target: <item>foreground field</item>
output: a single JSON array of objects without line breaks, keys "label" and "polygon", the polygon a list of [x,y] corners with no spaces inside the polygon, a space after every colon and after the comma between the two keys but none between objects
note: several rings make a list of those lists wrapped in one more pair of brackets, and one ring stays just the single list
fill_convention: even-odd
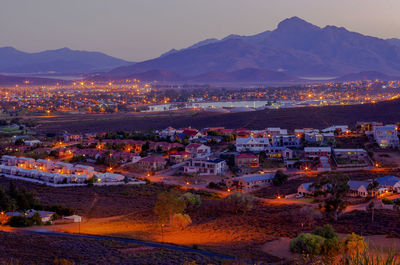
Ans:
[{"label": "foreground field", "polygon": [[312,128],[324,128],[336,124],[346,124],[352,127],[358,121],[379,121],[385,123],[393,123],[399,121],[400,111],[400,100],[396,100],[372,104],[318,107],[291,108],[285,109],[223,114],[189,110],[185,111],[154,113],[140,113],[128,114],[124,113],[110,114],[75,114],[52,116],[45,116],[32,118],[40,124],[39,130],[43,132],[60,132],[61,130],[88,132],[110,130],[137,130],[160,129],[170,126],[178,128],[188,126],[200,128],[219,126],[224,126],[227,128],[237,128],[241,127],[257,129],[263,129],[269,127],[278,127],[290,129],[309,127]]},{"label": "foreground field", "polygon": [[0,253],[0,264],[106,264],[173,264],[180,265],[186,262],[194,262],[197,264],[220,264],[225,261],[216,258],[207,257],[197,253],[190,253],[179,251],[145,247],[136,244],[113,241],[79,238],[74,238],[63,236],[48,236],[33,234],[0,232],[0,240],[1,244]]},{"label": "foreground field", "polygon": [[[30,183],[17,182],[19,187],[24,186],[36,193],[42,203],[60,203],[77,209],[77,213],[84,216],[85,220],[80,224],[63,224],[43,227],[56,231],[102,235],[139,239],[148,241],[172,243],[237,257],[242,259],[269,262],[279,262],[280,258],[275,256],[274,248],[265,247],[267,242],[278,242],[282,238],[293,238],[302,232],[311,230],[317,226],[330,222],[326,217],[306,228],[300,226],[295,214],[300,206],[296,205],[273,205],[260,202],[256,204],[254,208],[244,214],[235,214],[222,210],[219,205],[220,200],[213,195],[200,192],[203,201],[200,209],[189,213],[194,223],[183,230],[167,225],[162,231],[153,212],[157,194],[174,187],[160,184],[151,184],[140,186],[85,187],[63,188],[58,189]],[[354,232],[364,235],[387,235],[400,238],[399,213],[379,209],[375,213],[375,222],[371,222],[370,213],[355,211],[341,215],[336,223],[332,223],[338,233],[349,233]],[[8,187],[9,179],[0,178],[0,185]]]}]

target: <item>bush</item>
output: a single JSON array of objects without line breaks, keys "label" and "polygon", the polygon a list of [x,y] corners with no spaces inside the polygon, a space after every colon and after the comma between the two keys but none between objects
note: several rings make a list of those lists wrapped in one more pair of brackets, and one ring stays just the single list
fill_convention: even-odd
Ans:
[{"label": "bush", "polygon": [[178,227],[183,230],[185,228],[191,224],[192,222],[192,221],[189,215],[185,214],[177,213],[179,214],[174,214],[171,219],[171,222],[170,220],[171,225]]},{"label": "bush", "polygon": [[315,235],[318,235],[324,238],[329,239],[337,238],[338,237],[337,233],[336,233],[331,225],[327,224],[322,227],[319,227],[315,229],[312,233]]},{"label": "bush", "polygon": [[367,245],[364,240],[363,237],[358,235],[354,233],[347,235],[343,242],[344,246],[345,253],[349,255],[354,255],[352,254],[360,253],[365,251],[367,247]]},{"label": "bush", "polygon": [[285,174],[284,174],[282,170],[278,170],[275,175],[273,180],[273,184],[276,186],[280,186],[286,182],[287,182],[288,176]]},{"label": "bush", "polygon": [[306,254],[318,255],[322,253],[324,242],[326,240],[322,237],[317,235],[307,233],[303,233],[298,236],[290,241],[290,250],[295,253]]},{"label": "bush", "polygon": [[255,197],[251,195],[248,194],[244,194],[237,192],[234,193],[224,198],[223,202],[224,204],[224,208],[229,211],[234,213],[237,214],[241,212],[243,213],[248,211],[252,209],[255,203]]},{"label": "bush", "polygon": [[395,203],[393,201],[387,198],[383,198],[382,201],[383,204],[389,205],[393,205]]},{"label": "bush", "polygon": [[186,209],[190,210],[194,210],[199,208],[202,202],[200,196],[189,192],[183,194],[180,198],[184,201],[186,205]]},{"label": "bush", "polygon": [[32,221],[31,219],[24,216],[13,216],[10,218],[9,225],[12,227],[25,227],[32,226]]}]

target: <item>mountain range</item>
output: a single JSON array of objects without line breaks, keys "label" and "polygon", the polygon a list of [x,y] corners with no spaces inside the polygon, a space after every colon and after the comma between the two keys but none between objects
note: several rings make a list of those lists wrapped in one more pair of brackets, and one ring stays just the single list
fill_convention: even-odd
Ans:
[{"label": "mountain range", "polygon": [[136,75],[142,75],[146,74],[149,79],[151,71],[158,74],[162,71],[175,79],[180,75],[197,80],[202,76],[211,77],[212,73],[225,73],[227,77],[232,73],[246,69],[253,69],[245,79],[251,79],[255,69],[262,71],[267,71],[270,76],[286,74],[291,81],[295,77],[343,76],[351,73],[368,72],[380,72],[386,75],[400,75],[400,39],[381,39],[352,32],[342,27],[328,26],[321,28],[297,17],[292,17],[282,21],[274,31],[267,31],[251,36],[230,35],[220,40],[216,39],[208,39],[181,50],[171,50],[157,58],[137,63],[133,65],[119,67],[107,73],[108,78],[124,78]]},{"label": "mountain range", "polygon": [[83,73],[97,71],[107,71],[120,66],[127,65],[132,63],[98,52],[80,51],[67,48],[63,48],[55,50],[50,50],[34,53],[23,52],[11,47],[0,48],[0,72],[3,73]]},{"label": "mountain range", "polygon": [[11,47],[0,48],[0,73],[35,73],[78,74],[87,73],[92,74],[92,79],[101,80],[135,78],[148,81],[183,82],[295,82],[305,78],[325,77],[338,78],[335,80],[347,80],[358,77],[365,79],[375,79],[380,76],[386,78],[392,78],[400,75],[400,39],[381,39],[350,31],[342,27],[328,26],[321,28],[297,17],[282,20],[274,30],[268,30],[252,36],[242,36],[233,34],[221,39],[212,38],[201,41],[183,49],[173,49],[156,58],[137,63],[132,63],[97,52],[78,51],[65,48],[34,53],[28,53],[17,50]]}]

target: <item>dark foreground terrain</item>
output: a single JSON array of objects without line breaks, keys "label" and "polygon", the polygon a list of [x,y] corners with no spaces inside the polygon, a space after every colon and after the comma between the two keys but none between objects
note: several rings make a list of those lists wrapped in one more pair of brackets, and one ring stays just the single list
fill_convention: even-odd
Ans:
[{"label": "dark foreground terrain", "polygon": [[121,130],[137,130],[160,129],[170,126],[178,128],[189,126],[196,128],[223,126],[227,128],[237,128],[242,127],[246,128],[263,129],[267,127],[278,127],[290,129],[309,127],[316,128],[322,128],[336,124],[341,124],[354,125],[358,121],[379,121],[385,123],[392,123],[400,121],[400,100],[394,100],[372,104],[337,106],[296,108],[273,110],[264,110],[251,112],[233,113],[213,113],[198,111],[183,111],[175,112],[127,114],[128,113],[106,114],[87,114],[63,115],[48,117],[37,117],[34,119],[40,123],[39,130],[43,132],[58,132],[64,130],[72,132],[114,131]]},{"label": "dark foreground terrain", "polygon": [[4,232],[0,232],[0,264],[61,264],[65,265],[74,264],[183,264],[193,262],[196,264],[222,264],[221,260],[204,256],[200,254],[171,250],[148,247],[134,244],[115,241],[80,238],[73,238],[65,236],[51,236],[35,234]]}]

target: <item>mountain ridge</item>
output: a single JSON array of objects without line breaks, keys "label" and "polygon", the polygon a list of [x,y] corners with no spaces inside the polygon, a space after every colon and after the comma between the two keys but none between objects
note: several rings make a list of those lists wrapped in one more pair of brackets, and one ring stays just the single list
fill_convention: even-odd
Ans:
[{"label": "mountain ridge", "polygon": [[262,32],[251,36],[230,35],[220,40],[208,39],[213,41],[197,46],[195,44],[184,49],[174,51],[163,56],[131,65],[116,68],[107,73],[109,77],[116,78],[155,69],[172,71],[184,75],[194,76],[214,71],[219,72],[230,72],[248,68],[253,68],[283,72],[295,76],[337,76],[366,71],[378,71],[390,75],[400,75],[400,46],[395,45],[390,41],[349,31],[343,27],[329,26],[319,27],[297,17],[293,17],[281,21],[275,30]]},{"label": "mountain ridge", "polygon": [[131,64],[131,62],[116,58],[100,52],[77,50],[73,50],[66,47],[58,49],[30,53],[21,51],[9,46],[0,48],[0,72],[7,73],[44,73],[48,72],[67,73],[78,73],[95,71],[100,70],[106,71],[114,68],[120,66]]}]

